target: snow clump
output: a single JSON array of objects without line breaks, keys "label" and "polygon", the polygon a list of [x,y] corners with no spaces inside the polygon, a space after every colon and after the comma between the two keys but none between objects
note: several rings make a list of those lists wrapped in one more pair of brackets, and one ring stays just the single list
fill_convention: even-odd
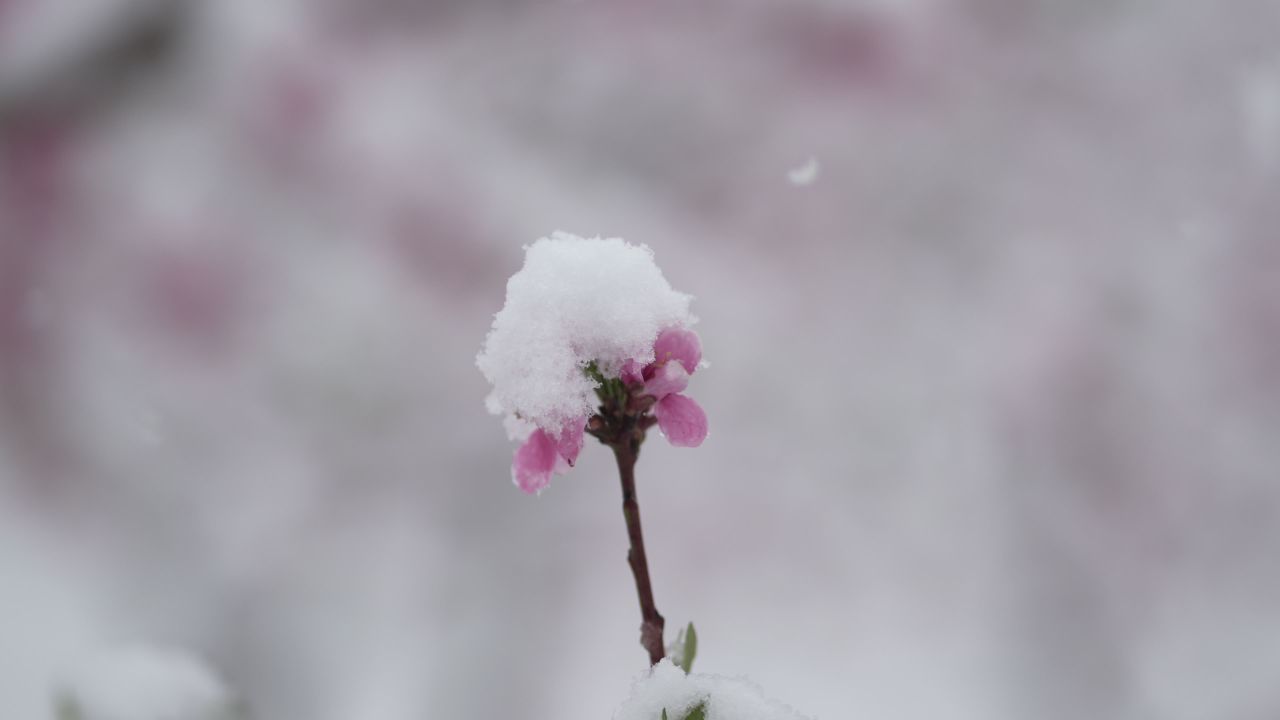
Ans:
[{"label": "snow clump", "polygon": [[673,290],[655,263],[652,251],[645,245],[632,245],[619,238],[587,239],[558,231],[527,246],[524,267],[509,279],[505,306],[496,315],[476,364],[494,388],[485,403],[491,412],[508,416],[506,427],[512,440],[523,441],[536,427],[556,435],[594,412],[596,383],[583,372],[593,361],[604,378],[618,377],[627,360],[642,364],[654,361],[654,343],[660,332],[668,328],[687,328],[697,321],[688,311],[692,296]]},{"label": "snow clump", "polygon": [[614,720],[661,720],[664,709],[669,720],[683,720],[699,703],[703,704],[706,720],[812,720],[797,713],[787,705],[766,698],[759,687],[744,679],[696,673],[687,675],[668,658],[663,660],[635,682],[631,695],[614,714]]}]

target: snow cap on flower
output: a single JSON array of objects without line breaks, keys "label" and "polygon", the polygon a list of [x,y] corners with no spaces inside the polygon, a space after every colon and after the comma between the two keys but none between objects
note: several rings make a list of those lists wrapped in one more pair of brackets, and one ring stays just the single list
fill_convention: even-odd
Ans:
[{"label": "snow cap on flower", "polygon": [[[597,403],[593,382],[582,370],[593,361],[605,377],[617,377],[629,359],[643,366],[655,361],[654,343],[664,329],[689,327],[697,320],[689,313],[690,296],[673,289],[655,263],[652,252],[646,245],[633,245],[618,238],[586,239],[559,231],[526,247],[525,265],[508,281],[506,303],[496,316],[476,364],[494,388],[485,403],[494,414],[514,415],[556,437],[593,412]],[[537,455],[539,470],[547,464],[544,452]]]}]

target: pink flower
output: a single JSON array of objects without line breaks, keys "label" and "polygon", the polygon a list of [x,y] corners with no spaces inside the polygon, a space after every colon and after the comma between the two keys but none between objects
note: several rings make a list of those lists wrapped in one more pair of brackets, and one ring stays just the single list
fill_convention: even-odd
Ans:
[{"label": "pink flower", "polygon": [[656,398],[653,413],[660,429],[671,444],[680,447],[698,447],[707,436],[708,424],[706,414],[694,400],[680,393],[687,387],[690,375],[696,370],[701,360],[700,342],[695,332],[686,329],[672,328],[661,332],[654,344],[655,360],[636,373],[633,361],[623,368],[622,378],[629,384],[643,382],[641,394]]},{"label": "pink flower", "polygon": [[522,491],[532,494],[540,491],[548,485],[552,474],[563,474],[574,465],[583,446],[585,417],[568,424],[557,437],[538,427],[515,453],[512,466],[513,481]]},{"label": "pink flower", "polygon": [[[707,437],[708,427],[706,414],[696,402],[682,393],[701,360],[700,342],[696,334],[689,330],[674,328],[661,332],[654,344],[655,360],[642,367],[633,360],[625,363],[620,375],[632,398],[651,398],[653,419],[671,444],[680,447],[697,447]],[[553,474],[564,474],[573,466],[583,446],[587,418],[578,418],[557,432],[538,427],[515,452],[512,465],[513,482],[526,493],[538,493],[548,485]],[[634,415],[643,414],[648,404],[633,405],[627,412]]]}]

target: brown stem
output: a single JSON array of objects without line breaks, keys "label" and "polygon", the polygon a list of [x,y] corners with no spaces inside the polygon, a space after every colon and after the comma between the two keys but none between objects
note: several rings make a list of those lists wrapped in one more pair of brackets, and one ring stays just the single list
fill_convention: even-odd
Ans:
[{"label": "brown stem", "polygon": [[623,508],[630,544],[628,558],[635,580],[642,615],[641,644],[648,651],[651,664],[657,664],[665,655],[663,638],[664,618],[656,608],[649,573],[635,488],[634,467],[638,453],[638,443],[624,442],[613,446],[621,481],[623,497]]}]

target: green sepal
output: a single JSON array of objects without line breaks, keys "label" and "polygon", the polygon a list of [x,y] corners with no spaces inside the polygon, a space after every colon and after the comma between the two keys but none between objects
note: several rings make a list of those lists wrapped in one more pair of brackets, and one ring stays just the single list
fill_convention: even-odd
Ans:
[{"label": "green sepal", "polygon": [[681,649],[680,666],[686,674],[690,674],[697,651],[697,635],[696,630],[692,622],[689,622],[686,629],[681,633],[683,640]]},{"label": "green sepal", "polygon": [[[705,720],[705,702],[697,704],[682,720]],[[666,709],[663,707],[661,718],[661,720],[668,720],[668,715]]]},{"label": "green sepal", "polygon": [[594,381],[602,385],[604,384],[605,380],[595,361],[592,361],[583,367],[583,373]]}]

